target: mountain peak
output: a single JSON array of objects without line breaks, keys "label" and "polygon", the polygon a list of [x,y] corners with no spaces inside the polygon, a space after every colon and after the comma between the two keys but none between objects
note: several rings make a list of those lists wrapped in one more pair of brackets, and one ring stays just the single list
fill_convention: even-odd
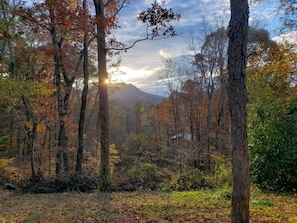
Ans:
[{"label": "mountain peak", "polygon": [[133,101],[140,101],[154,103],[158,103],[162,101],[163,97],[156,95],[147,93],[142,91],[138,88],[132,84],[118,83],[120,84],[113,84],[109,91],[110,92],[109,99],[112,100],[121,100],[126,101],[124,100]]}]

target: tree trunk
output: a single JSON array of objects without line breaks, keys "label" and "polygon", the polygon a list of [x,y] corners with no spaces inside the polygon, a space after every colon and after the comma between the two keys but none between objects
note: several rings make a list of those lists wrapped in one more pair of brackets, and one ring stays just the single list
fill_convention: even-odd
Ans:
[{"label": "tree trunk", "polygon": [[135,108],[134,115],[134,128],[135,134],[139,134],[140,133],[141,125],[140,111],[141,107],[141,103],[139,101],[135,103],[134,110]]},{"label": "tree trunk", "polygon": [[52,129],[48,126],[47,125],[48,132],[49,130],[48,146],[48,173],[50,177],[52,173],[51,172],[52,153],[51,149],[52,151],[51,147],[52,143]]},{"label": "tree trunk", "polygon": [[108,92],[107,85],[108,75],[106,65],[105,32],[105,27],[106,25],[104,21],[104,4],[103,0],[94,0],[95,7],[97,19],[96,23],[97,29],[97,48],[98,46],[97,53],[98,67],[99,89],[99,118],[100,144],[101,148],[100,155],[100,191],[108,191],[110,188],[110,178],[109,155],[109,124],[108,101]]},{"label": "tree trunk", "polygon": [[180,123],[179,106],[178,102],[179,98],[176,97],[179,97],[176,91],[171,91],[171,104],[172,112],[174,123],[174,131],[173,136],[176,137],[173,142],[174,142],[174,149],[173,154],[176,160],[180,159],[180,151],[179,153],[180,140],[179,136],[181,133]]},{"label": "tree trunk", "polygon": [[[83,55],[84,60],[83,64],[84,82],[84,86],[82,94],[81,105],[80,118],[79,116],[78,143],[77,160],[76,167],[76,172],[81,173],[82,173],[83,152],[84,148],[84,126],[86,113],[87,101],[88,89],[89,73],[88,64],[89,60],[88,49],[88,32],[87,28],[85,28],[84,37],[84,41],[83,46],[84,44]],[[87,9],[86,0],[84,0],[83,3],[83,9],[85,10]],[[89,24],[85,24],[86,27]]]},{"label": "tree trunk", "polygon": [[[66,112],[64,108],[64,102],[62,93],[61,74],[61,55],[59,55],[59,48],[61,48],[62,40],[58,42],[55,23],[53,24],[51,29],[51,33],[53,48],[55,67],[54,72],[56,91],[58,106],[59,127],[58,140],[58,146],[59,150],[56,156],[57,160],[56,161],[56,173],[58,176],[61,172],[63,163],[61,158],[60,160],[61,155],[66,148],[68,139],[67,138],[65,124]],[[49,12],[52,13],[52,11]],[[52,14],[51,17],[53,16]]]},{"label": "tree trunk", "polygon": [[226,148],[226,143],[219,142],[219,140],[224,136],[225,138],[226,126],[224,126],[224,123],[227,117],[228,111],[226,113],[226,109],[228,109],[228,107],[226,107],[227,102],[226,98],[228,97],[227,92],[227,87],[228,89],[227,83],[227,79],[221,72],[221,89],[218,107],[218,111],[216,128],[215,137],[215,150],[221,154],[230,154],[225,151],[222,149]]},{"label": "tree trunk", "polygon": [[32,121],[33,124],[31,132],[29,129],[27,133],[28,150],[29,148],[30,158],[31,168],[31,172],[33,179],[36,175],[36,171],[34,153],[34,146],[35,140],[37,133],[37,127],[39,122],[36,119],[33,113],[33,111],[29,103],[28,99],[24,96],[22,96],[23,103],[25,107],[26,111],[27,119]]},{"label": "tree trunk", "polygon": [[12,109],[10,114],[9,118],[10,116],[10,121],[9,136],[9,142],[8,155],[7,153],[8,157],[11,157],[13,149],[13,145],[14,129],[14,114]]},{"label": "tree trunk", "polygon": [[212,96],[214,85],[210,85],[212,86],[207,86],[212,88],[212,90],[208,92],[208,99],[207,110],[206,127],[206,154],[205,161],[206,169],[207,173],[209,173],[211,169],[210,164],[210,136],[211,114],[211,110]]},{"label": "tree trunk", "polygon": [[[55,22],[55,12],[49,7],[51,23],[50,33],[51,33],[53,49],[54,69],[54,74],[56,90],[58,109],[59,124],[58,145],[59,150],[57,154],[56,170],[56,174],[59,175],[63,169],[66,172],[68,172],[70,168],[68,160],[69,160],[69,156],[67,148],[69,142],[67,134],[66,124],[66,120],[68,116],[69,103],[72,91],[74,81],[77,74],[78,68],[82,59],[82,54],[79,58],[73,75],[68,77],[63,61],[62,44],[64,40],[62,36],[58,38],[57,30],[58,30],[57,26]],[[65,157],[62,159],[59,159],[60,156]],[[63,159],[65,161],[60,163]]]},{"label": "tree trunk", "polygon": [[231,11],[231,19],[229,25],[229,31],[228,35],[229,39],[228,54],[229,93],[229,104],[231,123],[232,170],[232,196],[231,223],[249,223],[250,180],[250,176],[248,154],[247,129],[247,125],[246,104],[247,100],[246,83],[246,74],[245,70],[246,64],[247,39],[248,35],[248,0],[235,0],[230,1]]}]

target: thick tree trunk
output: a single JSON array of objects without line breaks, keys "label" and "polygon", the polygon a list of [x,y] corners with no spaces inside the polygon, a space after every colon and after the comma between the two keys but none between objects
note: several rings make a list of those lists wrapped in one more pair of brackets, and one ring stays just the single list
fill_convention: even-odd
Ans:
[{"label": "thick tree trunk", "polygon": [[97,45],[98,49],[97,50],[98,67],[99,89],[99,115],[100,143],[101,147],[100,156],[100,190],[104,191],[108,191],[110,188],[110,178],[109,155],[109,123],[108,100],[108,92],[107,85],[106,81],[108,80],[108,76],[106,64],[105,33],[104,10],[104,4],[103,0],[94,0],[95,7],[97,19],[96,26],[97,24]]},{"label": "thick tree trunk", "polygon": [[232,198],[231,221],[233,223],[249,223],[249,210],[250,188],[250,178],[248,152],[247,131],[247,123],[246,104],[247,100],[246,83],[246,74],[245,70],[246,64],[247,39],[248,35],[248,0],[230,0],[231,8],[231,19],[229,25],[229,31],[228,35],[229,39],[228,54],[229,91],[229,105],[231,121],[231,135],[232,157],[232,174],[233,178],[232,185]]}]

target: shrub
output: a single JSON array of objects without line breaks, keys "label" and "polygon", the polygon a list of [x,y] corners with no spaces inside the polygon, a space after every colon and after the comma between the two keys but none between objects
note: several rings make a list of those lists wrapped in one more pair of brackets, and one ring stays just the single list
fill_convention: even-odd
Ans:
[{"label": "shrub", "polygon": [[213,160],[215,160],[215,169],[213,174],[205,177],[207,184],[211,187],[217,187],[215,188],[223,187],[231,185],[232,181],[232,173],[231,162],[230,158],[226,158],[221,156],[215,156],[214,155]]},{"label": "shrub", "polygon": [[185,170],[181,172],[183,173],[177,174],[171,174],[170,176],[170,180],[169,184],[172,189],[181,191],[186,190],[198,189],[204,186],[204,182],[205,182],[203,174],[201,171],[195,169],[193,170]]},{"label": "shrub", "polygon": [[149,182],[157,179],[158,175],[159,175],[157,170],[157,166],[155,164],[149,163],[145,163],[147,164],[143,164],[140,168],[135,167],[130,170],[128,174],[134,180],[136,180],[144,182]]},{"label": "shrub", "polygon": [[253,122],[250,128],[249,135],[249,145],[251,161],[251,170],[253,182],[260,188],[266,190],[282,192],[284,191],[291,192],[297,188],[297,170],[296,166],[297,154],[297,131],[296,127],[297,123],[297,116],[289,113],[291,107],[280,104],[280,102],[275,101],[268,106],[260,106],[253,109],[256,110],[255,118],[258,122]]}]

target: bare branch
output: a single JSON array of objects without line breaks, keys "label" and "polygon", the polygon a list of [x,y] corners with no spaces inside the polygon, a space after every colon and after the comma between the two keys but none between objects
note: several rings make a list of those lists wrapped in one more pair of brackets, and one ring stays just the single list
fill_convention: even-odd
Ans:
[{"label": "bare branch", "polygon": [[121,48],[115,48],[117,47],[112,48],[108,48],[105,50],[109,51],[111,50],[120,51],[124,51],[128,50],[132,48],[139,42],[141,42],[147,40],[155,41],[169,38],[172,38],[172,36],[165,36],[158,38],[149,38],[149,34],[147,37],[140,39],[137,40],[133,42],[130,46]]},{"label": "bare branch", "polygon": [[116,17],[118,14],[122,9],[123,7],[124,9],[124,6],[127,1],[128,0],[124,0],[121,4],[120,6],[113,16]]},{"label": "bare branch", "polygon": [[109,0],[109,2],[108,0],[104,6],[104,8],[108,6],[112,1],[115,1],[113,0]]}]

